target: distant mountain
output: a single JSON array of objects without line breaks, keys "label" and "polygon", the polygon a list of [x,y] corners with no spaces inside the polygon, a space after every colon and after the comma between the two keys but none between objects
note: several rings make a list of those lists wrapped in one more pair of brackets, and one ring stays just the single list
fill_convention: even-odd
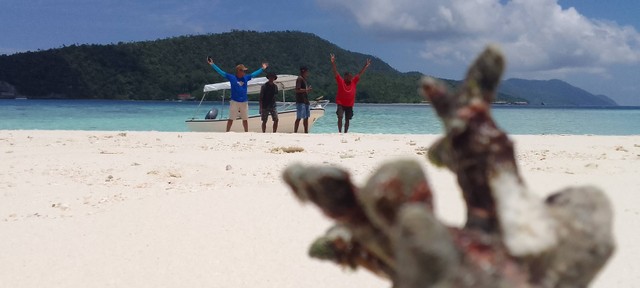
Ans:
[{"label": "distant mountain", "polygon": [[[362,79],[358,87],[357,101],[375,103],[417,103],[423,100],[416,92],[417,84],[422,74],[417,72],[401,73],[377,57],[345,50],[313,34],[293,31],[275,32],[234,31],[227,33],[180,37],[151,41],[102,45],[75,45],[54,49],[0,56],[0,81],[5,89],[30,98],[138,99],[174,99],[180,94],[190,94],[199,99],[202,95],[203,84],[225,81],[206,64],[206,56],[210,55],[223,70],[231,72],[237,63],[243,63],[252,70],[258,68],[262,60],[270,63],[268,70],[281,74],[297,74],[301,65],[309,67],[311,74],[309,82],[314,88],[313,97],[322,96],[331,100],[335,99],[336,87],[329,59],[330,52],[336,54],[340,72],[358,73],[367,58],[372,58],[372,65]],[[500,93],[497,100],[511,102],[524,100]],[[443,80],[451,87],[459,86],[460,81]],[[217,94],[208,99],[219,99]]]},{"label": "distant mountain", "polygon": [[551,80],[527,80],[514,78],[503,81],[499,89],[500,92],[513,96],[523,98],[531,105],[575,106],[617,106],[617,103],[608,97],[603,95],[594,95],[584,90],[571,85],[563,81],[555,79]]}]

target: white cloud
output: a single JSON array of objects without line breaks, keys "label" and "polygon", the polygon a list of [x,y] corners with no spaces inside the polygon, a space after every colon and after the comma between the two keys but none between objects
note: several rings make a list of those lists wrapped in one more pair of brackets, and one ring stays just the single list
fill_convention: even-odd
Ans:
[{"label": "white cloud", "polygon": [[339,7],[354,17],[360,26],[382,36],[394,40],[401,39],[425,42],[425,48],[421,56],[429,60],[441,63],[460,64],[468,64],[487,43],[498,43],[506,53],[510,71],[517,73],[531,73],[552,72],[562,74],[579,72],[602,73],[607,66],[618,64],[631,64],[640,62],[640,34],[632,27],[623,27],[611,22],[588,19],[573,8],[563,9],[556,0],[512,0],[507,2],[495,0],[366,0],[323,0],[324,7]]}]

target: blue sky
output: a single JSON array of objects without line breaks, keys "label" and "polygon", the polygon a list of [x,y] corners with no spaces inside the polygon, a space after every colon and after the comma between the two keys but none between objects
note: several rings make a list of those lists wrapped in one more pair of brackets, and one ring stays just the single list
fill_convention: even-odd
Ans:
[{"label": "blue sky", "polygon": [[416,71],[443,78],[462,79],[468,65],[487,43],[499,43],[507,56],[508,62],[506,78],[516,77],[530,79],[561,79],[595,94],[605,94],[624,105],[640,105],[640,16],[640,1],[636,0],[388,0],[227,1],[223,0],[0,0],[0,54],[55,48],[63,45],[93,43],[102,44],[156,39],[182,35],[226,32],[235,29],[263,31],[294,30],[314,33],[346,49],[375,55],[401,71]]}]

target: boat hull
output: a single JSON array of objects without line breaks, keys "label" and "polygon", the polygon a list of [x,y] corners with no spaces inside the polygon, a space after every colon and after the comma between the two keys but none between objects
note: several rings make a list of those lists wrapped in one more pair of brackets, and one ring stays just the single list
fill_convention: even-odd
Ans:
[{"label": "boat hull", "polygon": [[[226,132],[227,120],[229,119],[194,119],[190,120],[186,120],[186,124],[191,131],[198,132]],[[277,133],[294,133],[294,128],[296,117],[296,110],[287,110],[289,111],[278,112],[278,119],[279,117]],[[260,115],[251,115],[248,120],[248,132],[262,132],[262,123]],[[309,131],[310,131],[317,120],[324,115],[325,109],[323,108],[315,108],[310,110],[311,114],[308,121]],[[244,132],[241,118],[233,121],[230,131],[235,132]],[[266,133],[272,133],[272,129],[273,123],[269,115],[266,125]],[[299,126],[298,133],[303,133],[304,129],[302,121],[301,121]]]}]

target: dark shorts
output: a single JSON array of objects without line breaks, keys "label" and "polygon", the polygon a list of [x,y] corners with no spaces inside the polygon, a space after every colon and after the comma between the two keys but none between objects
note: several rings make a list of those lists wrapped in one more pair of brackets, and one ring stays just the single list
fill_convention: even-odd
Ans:
[{"label": "dark shorts", "polygon": [[296,111],[297,119],[308,119],[310,116],[310,106],[309,104],[301,103],[296,103]]},{"label": "dark shorts", "polygon": [[261,112],[261,116],[262,122],[266,122],[270,114],[272,117],[272,121],[278,121],[278,114],[276,109],[275,107],[273,108],[263,108]]},{"label": "dark shorts", "polygon": [[336,113],[338,118],[343,118],[343,115],[347,117],[346,118],[347,120],[351,120],[353,117],[353,107],[350,107],[341,105],[337,105],[337,109]]}]

